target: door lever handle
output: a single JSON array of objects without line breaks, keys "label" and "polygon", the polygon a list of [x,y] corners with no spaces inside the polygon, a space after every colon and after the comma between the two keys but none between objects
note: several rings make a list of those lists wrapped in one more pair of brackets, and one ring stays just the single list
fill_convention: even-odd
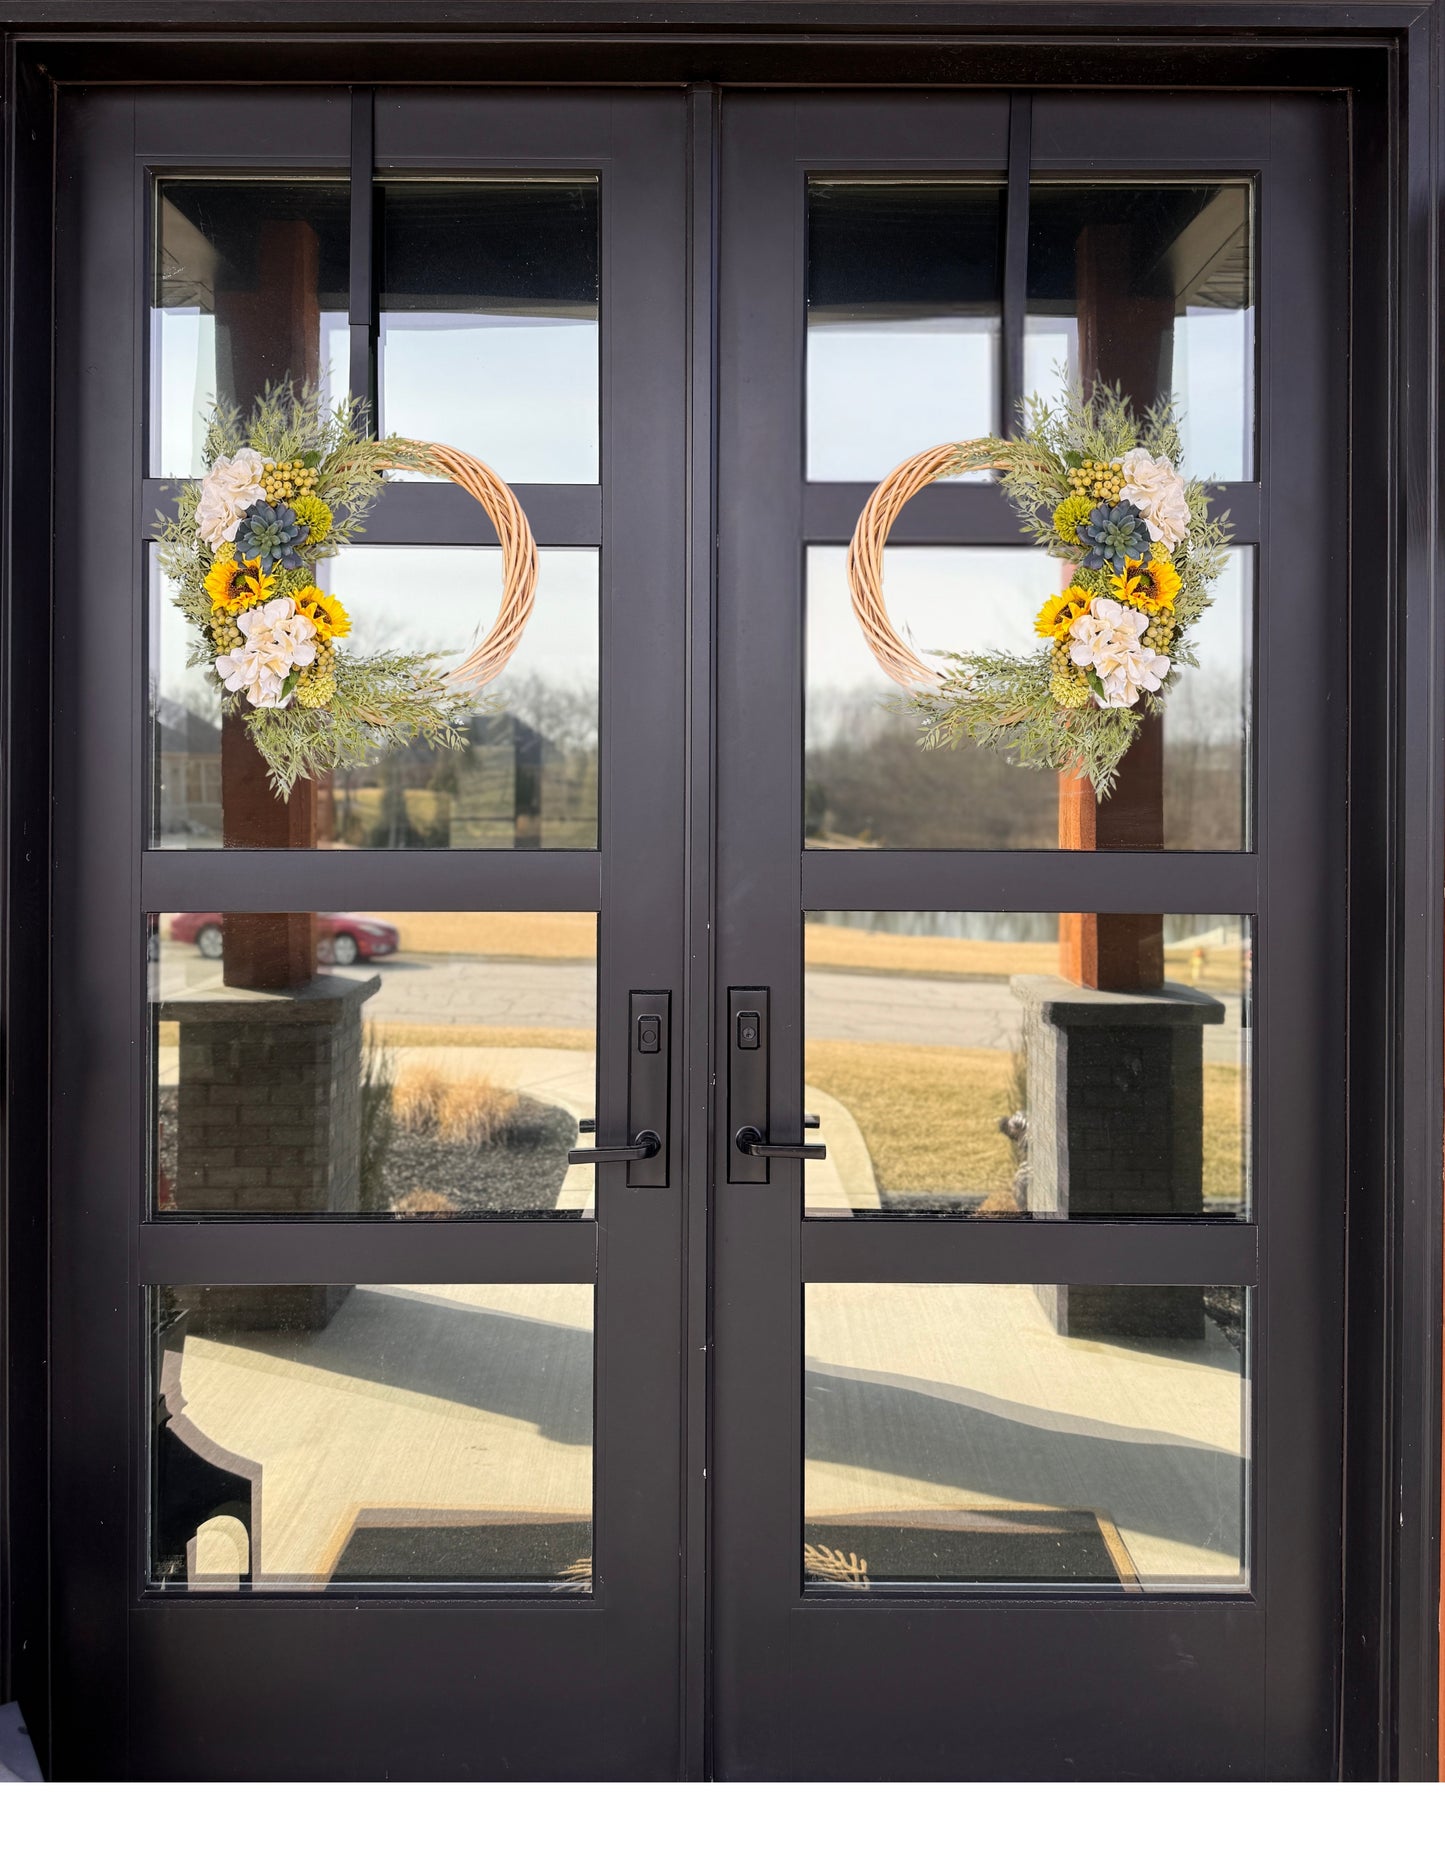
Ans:
[{"label": "door lever handle", "polygon": [[654,1130],[644,1129],[638,1132],[632,1144],[625,1145],[570,1148],[567,1161],[572,1165],[645,1161],[656,1156],[661,1148],[661,1138]]},{"label": "door lever handle", "polygon": [[826,1159],[827,1149],[824,1143],[776,1144],[766,1141],[756,1126],[745,1125],[735,1133],[735,1144],[740,1153],[751,1157],[796,1159],[813,1161]]}]

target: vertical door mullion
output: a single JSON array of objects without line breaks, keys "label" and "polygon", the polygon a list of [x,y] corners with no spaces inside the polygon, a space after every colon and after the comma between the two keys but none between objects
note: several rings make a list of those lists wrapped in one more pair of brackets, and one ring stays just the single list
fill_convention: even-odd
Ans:
[{"label": "vertical door mullion", "polygon": [[1010,94],[1002,303],[1002,339],[1000,355],[1000,434],[1011,437],[1017,433],[1019,404],[1024,394],[1029,215],[1029,178],[1031,153],[1032,93],[1018,90]]},{"label": "vertical door mullion", "polygon": [[348,312],[349,340],[349,395],[355,400],[367,404],[369,432],[378,435],[380,419],[377,394],[379,336],[376,327],[376,262],[374,92],[368,87],[356,87],[351,94],[350,145],[350,234]]}]

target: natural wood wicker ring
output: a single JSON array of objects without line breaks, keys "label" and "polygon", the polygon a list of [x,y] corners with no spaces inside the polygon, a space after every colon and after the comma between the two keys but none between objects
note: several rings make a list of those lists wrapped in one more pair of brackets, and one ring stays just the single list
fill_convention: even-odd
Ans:
[{"label": "natural wood wicker ring", "polygon": [[882,589],[884,548],[893,525],[908,500],[930,483],[967,472],[1003,466],[991,458],[996,444],[984,439],[939,445],[911,456],[892,470],[874,489],[861,513],[848,550],[847,573],[851,602],[869,648],[885,675],[905,688],[933,687],[940,678],[897,633],[888,616]]},{"label": "natural wood wicker ring", "polygon": [[525,514],[508,484],[481,460],[447,445],[409,442],[429,467],[433,466],[478,500],[497,532],[502,554],[502,592],[497,616],[486,636],[445,678],[454,684],[478,690],[495,679],[504,669],[519,644],[535,603],[538,575],[537,548]]}]

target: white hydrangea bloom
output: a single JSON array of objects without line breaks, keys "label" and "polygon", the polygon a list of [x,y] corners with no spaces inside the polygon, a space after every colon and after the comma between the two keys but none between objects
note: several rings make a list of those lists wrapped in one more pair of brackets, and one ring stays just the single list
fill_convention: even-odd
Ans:
[{"label": "white hydrangea bloom", "polygon": [[254,449],[242,448],[233,457],[219,456],[202,483],[196,518],[199,534],[214,553],[222,543],[234,541],[244,511],[263,497],[262,478],[266,463],[260,453]]},{"label": "white hydrangea bloom", "polygon": [[312,621],[297,611],[293,598],[287,596],[253,608],[236,618],[245,640],[238,650],[218,656],[215,667],[230,692],[244,691],[248,701],[256,707],[285,707],[291,698],[282,693],[286,679],[293,669],[309,665],[316,659],[315,630]]},{"label": "white hydrangea bloom", "polygon": [[1143,517],[1151,539],[1172,549],[1187,537],[1190,521],[1183,480],[1165,455],[1151,456],[1146,449],[1138,448],[1126,452],[1120,463],[1124,479],[1121,498],[1135,506]]},{"label": "white hydrangea bloom", "polygon": [[1152,619],[1138,610],[1110,598],[1096,597],[1088,610],[1071,625],[1071,660],[1078,666],[1095,670],[1105,691],[1100,705],[1113,708],[1133,706],[1143,691],[1157,692],[1170,669],[1170,658],[1156,652],[1141,640]]}]

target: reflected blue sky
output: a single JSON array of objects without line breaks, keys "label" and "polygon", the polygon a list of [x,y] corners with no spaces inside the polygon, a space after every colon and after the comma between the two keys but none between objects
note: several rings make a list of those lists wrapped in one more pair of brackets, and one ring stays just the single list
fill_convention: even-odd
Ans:
[{"label": "reflected blue sky", "polygon": [[813,480],[862,481],[879,479],[903,458],[943,441],[988,435],[996,426],[999,338],[998,318],[948,317],[815,323],[810,325],[807,348],[807,473]]},{"label": "reflected blue sky", "polygon": [[596,317],[406,312],[381,314],[379,365],[382,431],[444,442],[482,457],[510,482],[594,483],[599,479],[598,324]]}]

